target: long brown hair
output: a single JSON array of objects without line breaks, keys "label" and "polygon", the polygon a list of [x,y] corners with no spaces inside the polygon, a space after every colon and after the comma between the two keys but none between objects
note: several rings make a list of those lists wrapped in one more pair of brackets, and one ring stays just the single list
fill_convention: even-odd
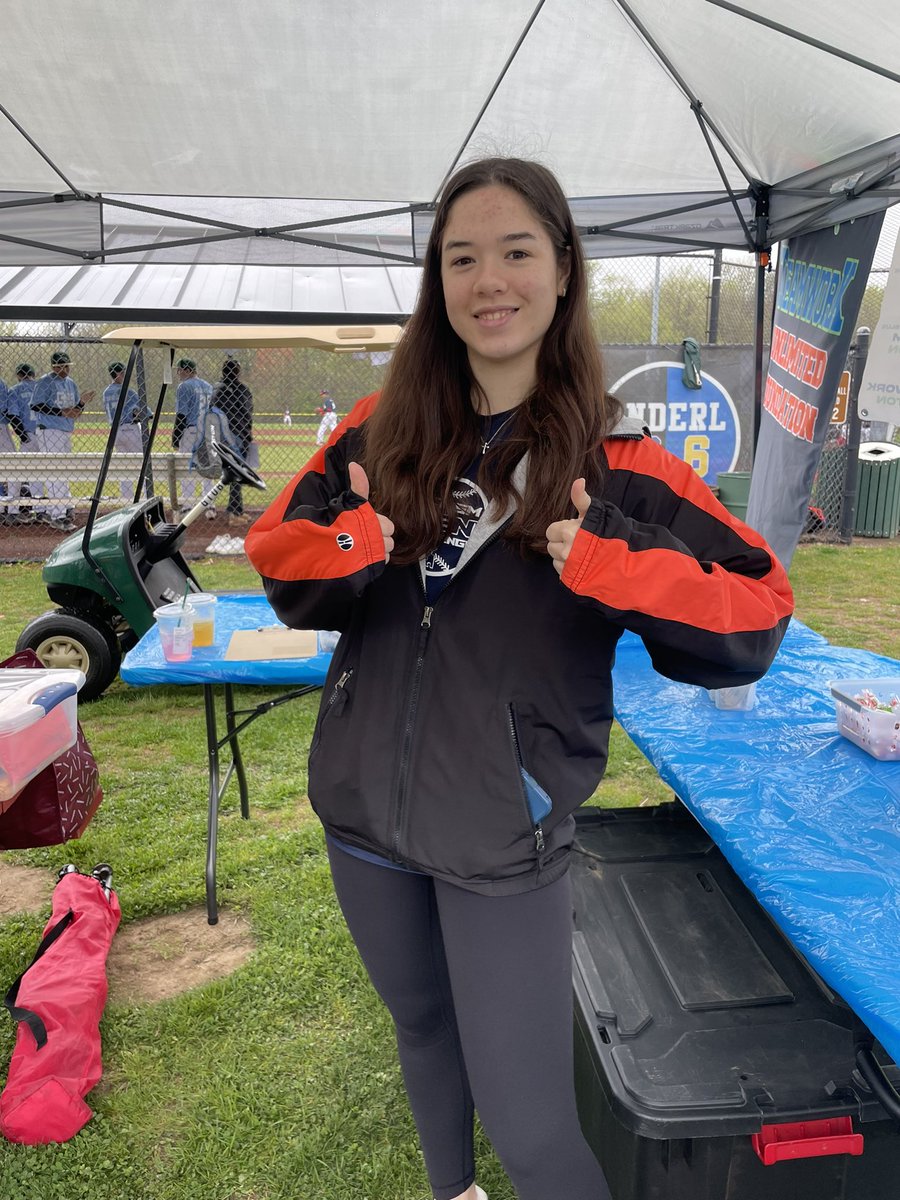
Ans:
[{"label": "long brown hair", "polygon": [[[442,239],[453,203],[464,193],[493,185],[508,187],[521,197],[547,230],[559,262],[569,266],[567,287],[538,351],[536,385],[517,410],[505,437],[481,464],[480,472],[495,505],[502,508],[516,494],[517,511],[505,535],[525,549],[546,551],[545,527],[553,521],[575,514],[569,494],[574,478],[584,475],[589,486],[598,484],[598,447],[620,416],[618,401],[606,395],[602,360],[589,323],[587,270],[571,211],[556,177],[541,164],[514,158],[487,158],[464,166],[447,181],[438,203],[426,251],[419,300],[393,355],[379,402],[366,425],[364,464],[372,486],[372,503],[397,526],[392,562],[410,563],[436,547],[457,511],[451,488],[460,470],[477,457],[481,423],[472,399],[480,391],[469,365],[466,346],[451,327],[446,311],[441,275]],[[517,495],[511,481],[512,472],[526,450],[530,455],[524,496]]]}]

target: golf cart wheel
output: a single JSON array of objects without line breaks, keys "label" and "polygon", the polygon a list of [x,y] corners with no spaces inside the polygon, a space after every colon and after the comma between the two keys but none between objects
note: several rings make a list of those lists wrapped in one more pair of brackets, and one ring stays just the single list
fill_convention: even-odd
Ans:
[{"label": "golf cart wheel", "polygon": [[98,698],[115,678],[119,670],[121,659],[117,638],[108,627],[63,610],[56,610],[42,615],[28,624],[16,643],[16,650],[33,649],[46,668],[74,668],[82,671],[87,678],[79,694],[79,700],[88,701]]}]

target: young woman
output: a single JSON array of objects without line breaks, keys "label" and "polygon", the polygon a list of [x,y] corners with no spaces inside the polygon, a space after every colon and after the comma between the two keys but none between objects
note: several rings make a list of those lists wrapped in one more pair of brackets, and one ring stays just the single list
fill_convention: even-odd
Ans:
[{"label": "young woman", "polygon": [[309,794],[325,828],[337,897],[371,978],[394,1019],[402,1069],[435,1200],[477,1200],[471,1134],[474,1107],[521,1200],[601,1200],[609,1191],[579,1128],[573,1091],[569,863],[575,812],[603,775],[612,713],[611,670],[616,642],[625,628],[640,634],[662,674],[710,688],[748,683],[766,672],[793,609],[787,577],[758,534],[731,517],[691,468],[662,449],[605,392],[601,360],[590,329],[585,266],[571,214],[555,177],[539,164],[492,158],[462,168],[445,186],[429,240],[419,301],[393,357],[383,392],[363,399],[251,530],[245,544],[277,614],[289,626],[341,630],[311,747]]}]

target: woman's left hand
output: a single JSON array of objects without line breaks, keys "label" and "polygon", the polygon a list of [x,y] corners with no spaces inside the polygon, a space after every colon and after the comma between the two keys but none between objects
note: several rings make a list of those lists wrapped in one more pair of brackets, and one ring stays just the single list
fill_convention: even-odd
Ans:
[{"label": "woman's left hand", "polygon": [[578,513],[578,518],[558,521],[551,524],[546,531],[548,550],[557,573],[561,576],[576,536],[591,505],[591,498],[586,490],[585,480],[582,476],[572,484],[571,495],[572,501]]}]

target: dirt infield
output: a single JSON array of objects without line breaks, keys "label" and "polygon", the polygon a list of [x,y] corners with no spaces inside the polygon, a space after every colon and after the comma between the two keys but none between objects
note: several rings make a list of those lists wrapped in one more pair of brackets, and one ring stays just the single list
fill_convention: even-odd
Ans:
[{"label": "dirt infield", "polygon": [[[184,912],[155,916],[120,926],[111,948],[107,968],[110,1002],[126,1004],[155,1003],[230,974],[249,958],[255,945],[249,924],[240,914],[222,910],[217,926],[208,926],[204,909],[195,908]],[[0,854],[0,918],[24,912],[50,916],[53,890],[57,882],[55,874],[47,870],[7,863]],[[65,847],[60,847],[59,862],[65,861]]]}]

